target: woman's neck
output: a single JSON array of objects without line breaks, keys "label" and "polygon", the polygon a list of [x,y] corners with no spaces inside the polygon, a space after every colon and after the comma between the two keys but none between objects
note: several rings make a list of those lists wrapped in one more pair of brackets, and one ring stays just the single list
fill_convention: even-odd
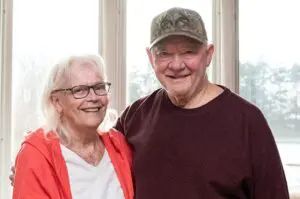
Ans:
[{"label": "woman's neck", "polygon": [[105,150],[105,147],[101,140],[99,135],[96,130],[88,131],[90,130],[82,131],[76,131],[71,128],[61,128],[63,129],[58,132],[59,135],[61,144],[68,148],[79,156],[88,163],[95,166],[98,165],[102,158]]},{"label": "woman's neck", "polygon": [[78,131],[76,127],[76,130],[70,126],[68,126],[61,128],[61,130],[59,132],[59,136],[62,144],[68,147],[80,149],[92,146],[98,144],[100,140],[99,134],[98,134],[96,129],[83,129]]}]

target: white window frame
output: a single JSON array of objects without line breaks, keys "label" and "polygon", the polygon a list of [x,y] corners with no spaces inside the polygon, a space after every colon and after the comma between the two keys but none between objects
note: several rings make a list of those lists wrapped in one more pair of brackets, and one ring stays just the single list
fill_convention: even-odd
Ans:
[{"label": "white window frame", "polygon": [[102,5],[102,15],[100,19],[102,28],[101,27],[101,31],[102,45],[100,45],[99,52],[103,57],[106,65],[106,70],[108,78],[112,85],[110,103],[110,107],[114,109],[119,113],[125,109],[126,105],[126,65],[126,16],[127,0],[103,0]]},{"label": "white window frame", "polygon": [[10,134],[11,130],[11,92],[12,62],[12,5],[12,1],[8,0],[0,0],[0,12],[1,10],[0,19],[0,57],[0,120],[0,182],[0,198],[11,198],[10,193],[10,184],[8,180],[9,173],[8,171],[11,165],[11,146],[10,144],[11,138]]},{"label": "white window frame", "polygon": [[227,87],[232,91],[239,94],[239,64],[238,31],[238,0],[228,0],[224,1],[220,0],[213,0],[213,44],[215,44],[215,55],[213,59],[212,81],[217,84],[223,85]]}]

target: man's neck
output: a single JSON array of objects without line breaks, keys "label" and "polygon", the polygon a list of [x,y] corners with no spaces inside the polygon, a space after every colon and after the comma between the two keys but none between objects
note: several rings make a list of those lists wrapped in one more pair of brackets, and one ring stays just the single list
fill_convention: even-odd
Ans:
[{"label": "man's neck", "polygon": [[198,93],[197,91],[197,94],[185,97],[180,97],[170,96],[170,98],[173,104],[182,108],[189,109],[197,108],[202,106],[206,104],[215,98],[221,93],[223,92],[223,89],[209,82],[207,82],[201,87],[200,88]]}]

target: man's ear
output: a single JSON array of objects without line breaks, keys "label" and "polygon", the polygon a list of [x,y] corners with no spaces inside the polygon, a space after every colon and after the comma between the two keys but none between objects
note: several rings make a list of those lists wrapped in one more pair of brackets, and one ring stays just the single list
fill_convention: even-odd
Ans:
[{"label": "man's ear", "polygon": [[61,102],[58,96],[56,95],[51,95],[50,100],[51,100],[51,104],[55,107],[56,110],[59,114],[62,113],[63,109],[61,105]]},{"label": "man's ear", "polygon": [[214,45],[212,44],[208,44],[207,46],[206,53],[207,51],[206,64],[207,68],[210,64],[213,56],[214,50]]},{"label": "man's ear", "polygon": [[154,57],[152,53],[150,48],[147,47],[146,50],[148,57],[150,63],[153,69],[154,69]]}]

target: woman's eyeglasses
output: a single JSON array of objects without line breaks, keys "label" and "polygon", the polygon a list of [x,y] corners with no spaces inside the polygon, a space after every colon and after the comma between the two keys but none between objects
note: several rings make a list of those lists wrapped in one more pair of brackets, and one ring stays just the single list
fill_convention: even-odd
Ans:
[{"label": "woman's eyeglasses", "polygon": [[75,86],[71,88],[61,89],[57,89],[51,92],[53,93],[63,91],[67,91],[71,92],[74,98],[77,99],[81,99],[87,97],[89,94],[91,89],[93,89],[94,93],[99,96],[104,96],[108,94],[110,89],[111,83],[107,82],[103,82],[91,86],[85,85],[81,85]]}]

